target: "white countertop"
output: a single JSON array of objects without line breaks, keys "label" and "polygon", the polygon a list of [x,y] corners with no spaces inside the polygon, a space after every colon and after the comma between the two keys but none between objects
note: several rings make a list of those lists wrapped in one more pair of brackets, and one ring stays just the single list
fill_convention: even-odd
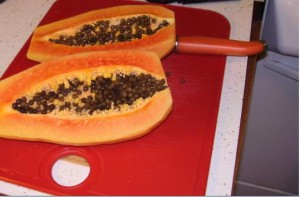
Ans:
[{"label": "white countertop", "polygon": [[[222,195],[231,195],[238,140],[245,80],[246,74],[247,57],[228,57],[227,59],[220,106],[217,124],[216,134],[215,138],[206,194],[211,196]],[[56,0],[8,0],[0,5],[0,77],[2,75],[37,25],[48,10]],[[230,38],[238,40],[249,40],[250,36],[251,24],[253,5],[253,0],[242,0],[238,1],[222,1],[192,4],[180,5],[212,10],[222,14],[229,20],[231,27],[231,31]],[[0,193],[4,194],[17,196],[22,195],[48,195],[44,193],[9,183],[4,181],[0,181]]]}]

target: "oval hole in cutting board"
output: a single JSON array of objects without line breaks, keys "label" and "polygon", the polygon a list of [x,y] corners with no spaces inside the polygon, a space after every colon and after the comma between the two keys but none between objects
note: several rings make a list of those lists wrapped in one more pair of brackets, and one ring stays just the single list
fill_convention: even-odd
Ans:
[{"label": "oval hole in cutting board", "polygon": [[[87,187],[88,189],[94,181],[97,180],[101,173],[102,160],[100,155],[92,148],[88,147],[83,148],[75,147],[57,146],[44,156],[40,166],[40,171],[41,181],[46,182],[50,184],[56,188],[61,190],[78,192],[86,191]],[[60,164],[66,163],[66,169]],[[73,179],[80,179],[81,177],[81,182]],[[73,163],[74,166],[71,169],[72,164],[69,163]],[[82,170],[82,168],[86,168],[84,172]],[[66,178],[70,178],[69,183]],[[87,175],[82,175],[82,173],[85,173]]]},{"label": "oval hole in cutting board", "polygon": [[70,187],[78,185],[86,180],[90,173],[90,166],[87,160],[84,158],[80,156],[76,155],[69,155],[61,158],[56,161],[52,167],[51,172],[52,177],[55,182],[61,186]]}]

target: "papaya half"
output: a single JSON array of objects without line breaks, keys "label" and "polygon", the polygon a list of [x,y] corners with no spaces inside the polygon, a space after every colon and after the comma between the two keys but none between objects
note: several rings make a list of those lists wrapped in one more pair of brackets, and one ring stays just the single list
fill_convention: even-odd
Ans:
[{"label": "papaya half", "polygon": [[28,58],[35,61],[41,62],[63,56],[78,53],[90,51],[125,49],[141,49],[156,52],[161,59],[168,54],[174,47],[176,38],[175,33],[175,21],[174,12],[161,6],[153,5],[124,5],[95,10],[78,15],[41,26],[37,27],[33,33],[27,55]]},{"label": "papaya half", "polygon": [[138,50],[116,50],[110,51],[89,52],[71,55],[41,63],[17,74],[0,81],[0,137],[4,138],[34,141],[40,141],[79,146],[119,142],[142,136],[149,132],[163,121],[172,109],[172,97],[159,56],[154,52]]}]

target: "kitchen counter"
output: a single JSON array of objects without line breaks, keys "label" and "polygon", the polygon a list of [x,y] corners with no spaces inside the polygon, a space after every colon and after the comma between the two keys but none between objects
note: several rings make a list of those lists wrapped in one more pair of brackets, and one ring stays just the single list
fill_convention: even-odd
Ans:
[{"label": "kitchen counter", "polygon": [[[246,75],[247,57],[227,57],[225,72],[218,118],[211,163],[206,193],[206,195],[231,195],[234,177],[234,172],[239,134],[245,79]],[[0,26],[2,27],[0,31],[0,77],[14,58],[34,29],[51,6],[56,0],[22,0],[14,1],[8,0],[0,5]],[[253,0],[243,0],[241,1],[222,1],[183,5],[174,3],[179,6],[184,6],[200,8],[216,11],[224,15],[230,23],[231,27],[230,39],[249,41],[253,6]],[[0,181],[0,193],[8,195],[47,195],[47,194],[3,181]]]}]

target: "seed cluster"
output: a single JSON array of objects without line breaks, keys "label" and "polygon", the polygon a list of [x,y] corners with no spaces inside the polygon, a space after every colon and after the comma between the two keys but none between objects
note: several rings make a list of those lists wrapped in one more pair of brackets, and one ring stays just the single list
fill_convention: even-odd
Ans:
[{"label": "seed cluster", "polygon": [[145,99],[153,96],[156,92],[161,91],[167,88],[165,79],[157,79],[149,74],[133,74],[127,75],[119,73],[121,74],[116,74],[114,79],[111,77],[106,78],[101,75],[96,77],[89,82],[83,80],[79,80],[77,77],[68,80],[68,84],[62,83],[58,84],[58,88],[55,90],[44,90],[36,92],[33,96],[24,96],[18,99],[12,104],[12,108],[22,113],[37,114],[48,114],[56,110],[59,112],[64,111],[71,111],[76,114],[87,114],[92,115],[96,112],[113,109],[119,111],[121,106],[125,104],[129,105],[133,105],[136,100],[140,98]]},{"label": "seed cluster", "polygon": [[[140,16],[132,17],[124,19],[120,19],[120,22],[117,24],[110,24],[110,20],[101,20],[96,22],[92,24],[86,24],[81,27],[75,34],[70,36],[64,35],[60,35],[57,39],[53,38],[50,38],[49,41],[57,44],[61,44],[69,46],[83,46],[102,45],[109,44],[117,42],[123,42],[130,41],[136,39],[141,39],[143,35],[149,36],[154,34],[162,28],[167,26],[170,24],[166,20],[162,20],[158,25],[157,19],[152,17],[148,15],[142,15]],[[156,28],[152,28],[153,25]]]}]

